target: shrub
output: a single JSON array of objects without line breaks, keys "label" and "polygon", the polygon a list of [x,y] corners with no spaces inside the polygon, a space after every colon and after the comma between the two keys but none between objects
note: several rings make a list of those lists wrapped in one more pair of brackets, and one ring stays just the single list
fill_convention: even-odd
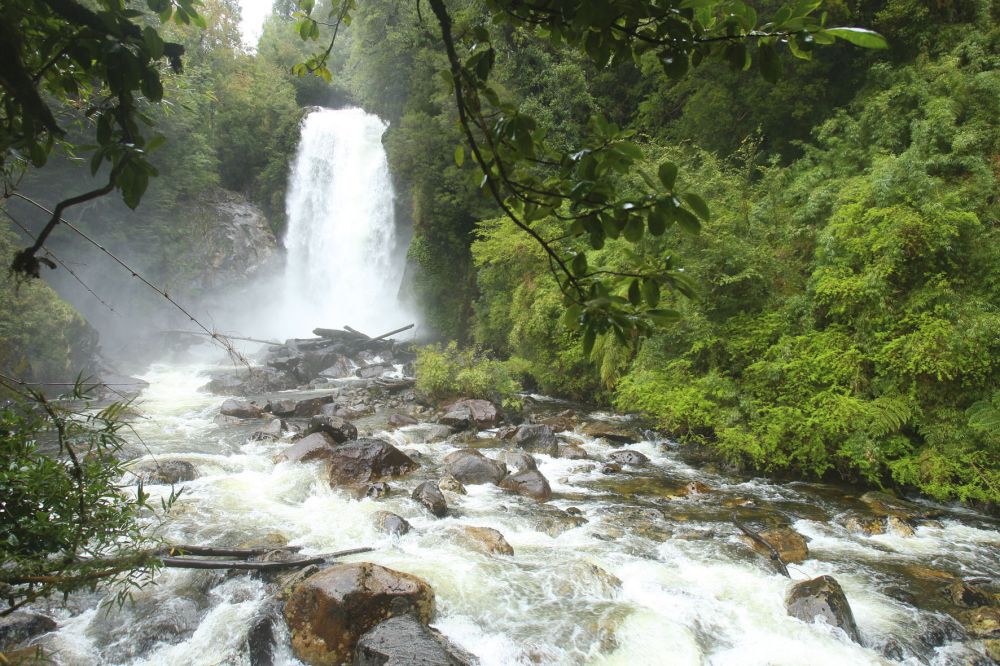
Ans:
[{"label": "shrub", "polygon": [[456,342],[452,341],[447,346],[431,345],[418,349],[415,367],[417,392],[425,399],[439,402],[447,399],[460,397],[485,399],[500,403],[504,408],[519,410],[522,405],[518,393],[522,388],[506,365],[502,362],[470,349],[459,349]]}]

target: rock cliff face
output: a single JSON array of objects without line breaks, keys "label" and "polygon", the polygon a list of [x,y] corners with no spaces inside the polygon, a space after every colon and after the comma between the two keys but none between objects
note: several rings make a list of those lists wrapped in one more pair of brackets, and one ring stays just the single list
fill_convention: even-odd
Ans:
[{"label": "rock cliff face", "polygon": [[262,210],[240,194],[224,190],[217,190],[199,206],[199,214],[211,223],[207,225],[204,268],[200,278],[202,286],[207,288],[221,286],[238,279],[249,277],[280,259],[279,245]]}]

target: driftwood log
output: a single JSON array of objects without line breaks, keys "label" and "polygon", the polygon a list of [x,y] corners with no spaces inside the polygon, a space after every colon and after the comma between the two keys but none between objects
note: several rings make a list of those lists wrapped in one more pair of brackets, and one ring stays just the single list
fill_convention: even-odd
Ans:
[{"label": "driftwood log", "polygon": [[[262,562],[248,560],[252,557],[258,557],[274,551],[285,551],[298,552],[301,547],[240,549],[234,548],[219,548],[183,545],[170,547],[164,550],[165,555],[161,557],[162,565],[167,568],[252,570],[253,571],[265,571],[303,567],[315,564],[321,564],[330,559],[372,551],[371,547],[360,547],[312,556],[289,560]],[[202,559],[190,556],[215,557],[236,557],[242,559]]]},{"label": "driftwood log", "polygon": [[770,552],[770,558],[775,564],[779,571],[786,577],[791,578],[786,565],[777,549],[760,535],[749,528],[740,521],[736,513],[732,513],[732,519],[737,528],[752,540],[762,546]]}]

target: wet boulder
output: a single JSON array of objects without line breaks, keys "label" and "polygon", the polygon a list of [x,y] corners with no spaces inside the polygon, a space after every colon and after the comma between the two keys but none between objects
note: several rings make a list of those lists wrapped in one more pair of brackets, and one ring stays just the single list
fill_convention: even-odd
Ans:
[{"label": "wet boulder", "polygon": [[853,516],[846,519],[843,524],[847,531],[856,534],[861,534],[867,536],[872,536],[884,534],[886,529],[885,519],[879,518],[871,518],[865,517]]},{"label": "wet boulder", "polygon": [[379,499],[386,499],[391,493],[391,487],[387,483],[379,481],[361,486],[359,490],[360,498]]},{"label": "wet boulder", "polygon": [[357,439],[358,434],[357,429],[352,423],[340,417],[320,414],[311,417],[306,433],[307,435],[319,432],[325,433],[338,443],[343,443],[347,441]]},{"label": "wet boulder", "polygon": [[570,431],[574,429],[576,422],[576,414],[571,410],[566,410],[554,415],[536,419],[537,423],[550,426],[555,432]]},{"label": "wet boulder", "polygon": [[434,610],[434,593],[428,584],[418,577],[370,563],[363,562],[333,566],[318,573],[297,584],[285,604],[284,614],[291,636],[292,649],[298,659],[315,666],[332,666],[350,662],[359,641],[363,635],[388,618],[411,614],[422,623],[428,623]]},{"label": "wet boulder", "polygon": [[52,619],[39,613],[20,611],[16,611],[7,616],[0,617],[0,653],[5,652],[9,649],[24,643],[40,635],[53,631],[57,628],[57,623]]},{"label": "wet boulder", "polygon": [[550,426],[539,424],[523,424],[518,426],[510,437],[510,441],[519,448],[530,452],[556,456],[558,452],[559,442]]},{"label": "wet boulder", "polygon": [[859,499],[866,504],[875,515],[883,517],[892,516],[907,521],[922,518],[930,518],[940,513],[881,491],[867,491]]},{"label": "wet boulder", "polygon": [[330,464],[329,480],[332,486],[347,485],[400,477],[418,468],[419,465],[395,447],[379,439],[359,439],[335,447],[329,458]]},{"label": "wet boulder", "polygon": [[460,526],[459,531],[461,541],[471,548],[487,555],[513,555],[514,551],[501,532],[493,528],[473,526]]},{"label": "wet boulder", "polygon": [[308,418],[321,413],[322,408],[326,405],[333,403],[334,394],[328,395],[297,401],[292,416],[299,418]]},{"label": "wet boulder", "polygon": [[136,478],[144,483],[156,485],[160,484],[167,485],[173,485],[181,482],[194,480],[197,476],[196,468],[192,463],[180,460],[161,460],[144,462],[134,466],[129,470]]},{"label": "wet boulder", "polygon": [[397,413],[394,413],[389,416],[388,423],[391,427],[400,427],[417,424],[418,420],[409,415]]},{"label": "wet boulder", "polygon": [[443,460],[446,472],[463,484],[495,484],[500,482],[506,474],[506,465],[487,458],[474,449],[461,449],[448,454]]},{"label": "wet boulder", "polygon": [[410,497],[421,504],[437,517],[444,517],[447,513],[447,504],[441,491],[433,482],[422,482],[414,491]]},{"label": "wet boulder", "polygon": [[984,606],[960,613],[959,618],[969,635],[978,638],[1000,638],[1000,608],[989,606]]},{"label": "wet boulder", "polygon": [[227,399],[222,405],[220,411],[222,415],[236,418],[245,419],[260,418],[262,415],[262,411],[258,406],[251,402],[232,399]]},{"label": "wet boulder", "polygon": [[585,424],[580,430],[581,433],[594,438],[604,439],[608,441],[620,443],[634,443],[640,440],[633,429],[623,424],[603,421],[596,421]]},{"label": "wet boulder", "polygon": [[327,357],[325,361],[331,363],[317,374],[321,377],[334,379],[348,377],[352,375],[354,368],[354,364],[345,356],[339,354],[335,354],[331,357]]},{"label": "wet boulder", "polygon": [[375,529],[381,532],[397,536],[401,536],[409,532],[411,528],[410,524],[405,519],[394,513],[387,511],[377,511],[372,514],[371,519]]},{"label": "wet boulder", "polygon": [[688,497],[710,493],[713,489],[709,486],[699,481],[692,481],[677,490],[676,495],[682,497]]},{"label": "wet boulder", "polygon": [[[774,548],[785,563],[799,563],[808,558],[809,554],[806,538],[791,528],[781,527],[760,532],[759,536]],[[766,557],[771,557],[771,551],[761,544],[746,538],[756,552]]]},{"label": "wet boulder", "polygon": [[839,583],[832,576],[821,576],[813,579],[796,583],[791,589],[786,599],[786,608],[789,615],[809,623],[813,622],[816,618],[820,618],[832,626],[842,629],[854,642],[861,643],[860,635],[850,605]]},{"label": "wet boulder", "polygon": [[443,635],[409,615],[398,615],[385,620],[369,631],[358,640],[355,652],[353,666],[470,666],[476,663],[475,658],[450,643]]},{"label": "wet boulder", "polygon": [[359,378],[366,379],[372,379],[380,377],[384,374],[393,372],[394,368],[390,365],[378,363],[358,368],[354,371],[354,375]]},{"label": "wet boulder", "polygon": [[440,490],[444,492],[452,492],[461,495],[466,495],[467,493],[466,489],[463,484],[454,477],[449,475],[446,475],[439,480],[437,485]]},{"label": "wet boulder", "polygon": [[537,470],[537,464],[533,457],[525,451],[516,449],[514,450],[505,450],[501,452],[500,459],[507,467],[517,472],[533,470]]},{"label": "wet boulder", "polygon": [[568,443],[559,444],[558,451],[558,456],[562,458],[573,460],[585,460],[589,459],[589,455],[580,445]]},{"label": "wet boulder", "polygon": [[295,411],[296,401],[287,399],[269,401],[265,406],[264,411],[268,412],[277,417],[288,417],[293,416]]},{"label": "wet boulder", "polygon": [[499,484],[502,489],[541,501],[547,501],[551,496],[551,488],[546,478],[538,470],[528,470],[505,477]]},{"label": "wet boulder", "polygon": [[333,438],[323,432],[317,432],[302,438],[274,457],[274,463],[289,462],[306,462],[316,460],[330,460],[336,448],[337,444]]},{"label": "wet boulder", "polygon": [[287,425],[281,418],[275,418],[265,426],[253,432],[248,439],[251,441],[271,441],[279,439],[282,435],[283,431],[287,429]]},{"label": "wet boulder", "polygon": [[636,466],[643,465],[649,462],[649,458],[641,452],[627,449],[620,449],[612,452],[608,454],[608,459],[613,462],[623,465],[629,465]]},{"label": "wet boulder", "polygon": [[960,580],[957,580],[950,584],[947,589],[948,595],[952,603],[957,606],[968,608],[972,608],[990,605],[992,602],[991,595],[985,590]]},{"label": "wet boulder", "polygon": [[473,399],[463,399],[447,405],[444,409],[444,415],[439,418],[438,422],[453,428],[461,429],[473,427],[478,428],[487,428],[495,426],[500,416],[495,405],[487,400]]}]

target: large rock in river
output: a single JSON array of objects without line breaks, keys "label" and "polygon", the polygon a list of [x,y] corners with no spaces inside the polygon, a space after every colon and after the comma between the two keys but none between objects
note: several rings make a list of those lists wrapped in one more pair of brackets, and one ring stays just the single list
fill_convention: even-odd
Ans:
[{"label": "large rock in river", "polygon": [[839,583],[832,576],[821,576],[813,579],[796,583],[790,590],[786,599],[786,607],[789,615],[810,623],[819,617],[830,625],[842,629],[854,642],[861,643],[860,635],[850,605]]},{"label": "large rock in river", "polygon": [[409,615],[402,615],[393,617],[381,623],[367,633],[358,641],[353,666],[469,666],[477,662],[474,658],[452,644],[441,634]]},{"label": "large rock in river", "polygon": [[473,449],[460,449],[449,454],[443,459],[446,471],[453,477],[463,484],[497,484],[503,479],[507,471],[505,465],[490,459]]},{"label": "large rock in river", "polygon": [[330,482],[332,486],[345,485],[375,481],[402,476],[418,468],[419,464],[393,446],[379,439],[360,439],[336,447],[330,457]]},{"label": "large rock in river", "polygon": [[426,481],[417,486],[411,496],[415,500],[421,504],[437,517],[444,517],[447,513],[447,504],[443,494],[439,488],[432,482]]},{"label": "large rock in river", "polygon": [[[759,536],[776,549],[784,563],[799,563],[808,558],[809,552],[805,537],[789,527],[781,527],[760,532]],[[766,557],[771,557],[771,551],[758,542],[749,540],[754,550]]]},{"label": "large rock in river", "polygon": [[499,417],[498,411],[495,405],[487,400],[475,399],[463,399],[450,404],[444,408],[444,415],[439,419],[440,423],[456,428],[474,427],[479,428],[488,428],[496,425]]},{"label": "large rock in river", "polygon": [[258,418],[262,417],[262,410],[256,405],[250,402],[231,399],[227,399],[222,405],[220,410],[222,415],[245,419]]},{"label": "large rock in river", "polygon": [[318,432],[301,439],[274,457],[274,463],[289,462],[306,462],[314,460],[329,460],[333,454],[337,445],[336,441],[326,433]]},{"label": "large rock in river", "polygon": [[315,666],[333,666],[351,662],[358,641],[367,632],[390,617],[412,614],[423,624],[429,622],[434,610],[434,593],[428,584],[418,577],[370,563],[353,563],[334,566],[310,577],[295,586],[286,602],[284,613],[291,636],[292,649],[298,659]]},{"label": "large rock in river", "polygon": [[500,482],[500,487],[506,490],[541,501],[547,501],[551,496],[551,488],[546,478],[538,470],[526,470],[507,477]]},{"label": "large rock in river", "polygon": [[524,424],[517,427],[510,439],[518,448],[528,451],[553,456],[557,456],[559,442],[550,426],[537,424]]},{"label": "large rock in river", "polygon": [[332,416],[319,414],[310,418],[309,426],[306,431],[306,435],[318,432],[323,432],[333,438],[336,442],[341,443],[351,440],[357,439],[358,432],[356,427],[350,422],[338,416]]}]

